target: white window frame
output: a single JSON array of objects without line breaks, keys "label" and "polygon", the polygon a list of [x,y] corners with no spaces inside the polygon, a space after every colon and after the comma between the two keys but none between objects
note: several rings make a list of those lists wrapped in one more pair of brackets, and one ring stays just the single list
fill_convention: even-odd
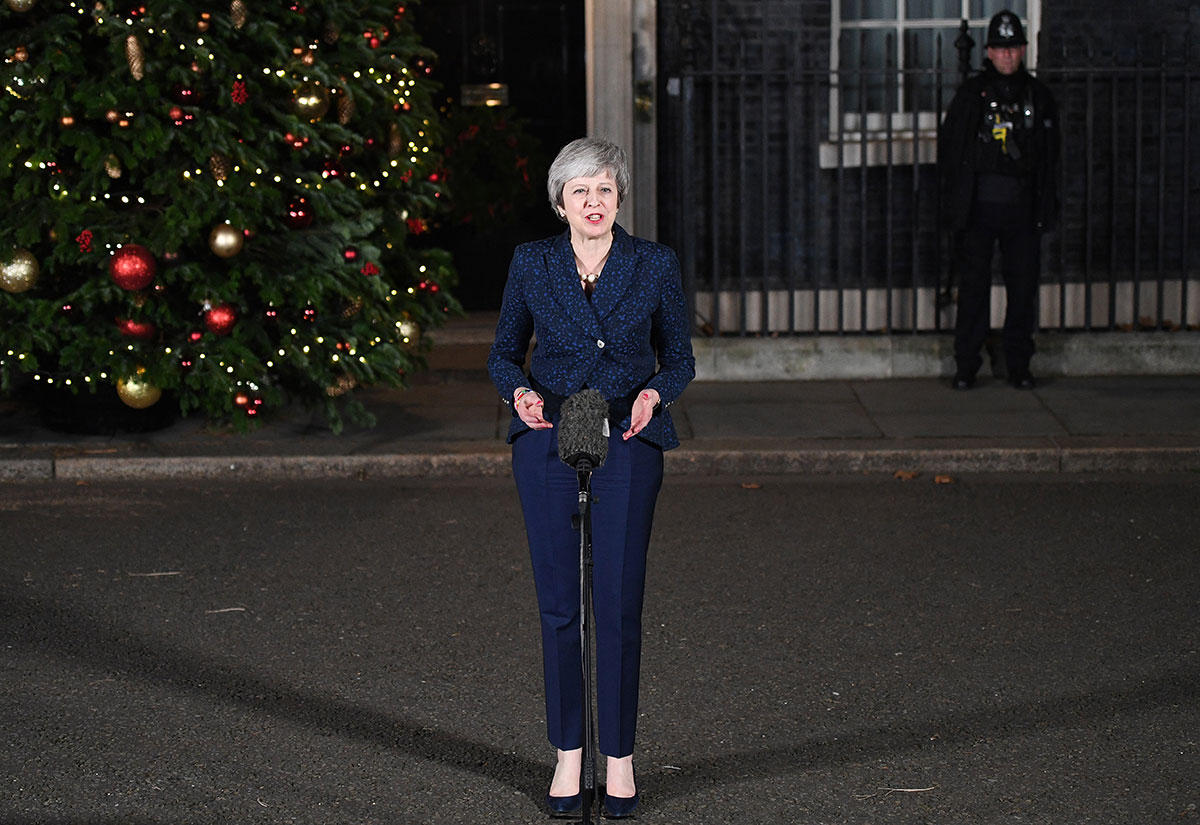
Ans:
[{"label": "white window frame", "polygon": [[[986,29],[991,17],[975,18],[969,16],[971,0],[960,0],[961,17],[951,18],[905,18],[905,0],[896,0],[897,18],[842,22],[840,0],[831,0],[830,97],[830,135],[820,148],[821,168],[858,167],[865,161],[867,165],[884,165],[888,163],[888,119],[891,119],[891,163],[896,164],[913,164],[914,149],[921,163],[936,163],[936,138],[942,112],[922,111],[916,113],[916,134],[913,125],[914,112],[905,111],[904,83],[897,82],[899,112],[866,112],[865,134],[859,111],[843,113],[840,136],[836,116],[840,109],[840,92],[838,85],[841,34],[846,31],[887,30],[900,33],[896,43],[898,75],[904,65],[905,33],[911,29],[943,28],[956,33],[962,20],[966,19],[972,30]],[[1027,15],[1023,21],[1028,41],[1025,63],[1031,70],[1037,65],[1037,33],[1040,29],[1042,0],[1027,0]],[[978,42],[971,55],[978,61],[984,50],[983,42]]]}]

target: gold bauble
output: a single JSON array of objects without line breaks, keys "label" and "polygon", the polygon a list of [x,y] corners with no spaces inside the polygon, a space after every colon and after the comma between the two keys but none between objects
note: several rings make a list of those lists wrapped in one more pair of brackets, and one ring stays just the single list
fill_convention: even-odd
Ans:
[{"label": "gold bauble", "polygon": [[119,158],[114,154],[110,154],[105,162],[105,171],[111,178],[116,179],[121,177],[123,170]]},{"label": "gold bauble", "polygon": [[19,13],[27,12],[33,9],[36,4],[36,0],[6,0],[6,5],[12,10]]},{"label": "gold bauble", "polygon": [[209,245],[212,252],[222,258],[229,258],[235,256],[242,250],[244,243],[244,235],[242,231],[228,224],[219,224],[212,229],[209,238]]},{"label": "gold bauble", "polygon": [[330,98],[328,90],[319,83],[308,82],[303,84],[294,91],[292,104],[293,110],[300,116],[315,121],[321,118],[329,108]]},{"label": "gold bauble", "polygon": [[28,250],[18,249],[0,268],[0,287],[7,292],[14,294],[25,292],[35,285],[39,276],[40,268],[37,260]]},{"label": "gold bauble", "polygon": [[[117,393],[121,401],[131,408],[138,409],[145,409],[156,403],[162,395],[162,390],[146,380],[139,375],[117,380]],[[139,373],[145,370],[139,369]]]}]

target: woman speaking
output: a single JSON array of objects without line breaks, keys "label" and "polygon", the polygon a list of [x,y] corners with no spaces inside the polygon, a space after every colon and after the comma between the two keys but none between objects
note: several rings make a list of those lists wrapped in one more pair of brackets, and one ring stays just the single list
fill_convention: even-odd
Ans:
[{"label": "woman speaking", "polygon": [[[511,261],[500,317],[488,362],[490,377],[514,413],[508,436],[528,540],[541,621],[548,739],[559,750],[547,802],[553,814],[572,814],[582,806],[583,687],[580,615],[579,535],[571,520],[578,511],[579,486],[576,471],[559,460],[556,425],[562,401],[586,387],[600,392],[607,402],[610,431],[606,462],[592,473],[593,574],[599,750],[607,756],[604,807],[610,817],[630,816],[639,802],[633,765],[640,662],[641,620],[647,552],[656,498],[663,478],[663,451],[679,444],[667,407],[676,400],[695,374],[689,323],[676,255],[665,246],[628,235],[614,220],[629,191],[630,176],[625,151],[606,139],[584,138],[565,145],[549,169],[548,192],[553,210],[569,227],[562,235],[518,246]],[[526,375],[524,360],[533,335],[537,337]]]}]

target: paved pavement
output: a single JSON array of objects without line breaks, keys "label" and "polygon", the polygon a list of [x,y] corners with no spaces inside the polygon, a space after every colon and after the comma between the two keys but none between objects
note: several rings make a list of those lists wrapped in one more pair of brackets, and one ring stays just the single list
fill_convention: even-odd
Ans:
[{"label": "paved pavement", "polygon": [[[672,410],[684,445],[668,454],[668,474],[773,473],[1009,472],[1200,471],[1200,370],[1196,375],[1065,378],[1044,379],[1034,391],[1018,391],[998,379],[985,379],[970,392],[953,392],[945,379],[838,380],[798,382],[694,382]],[[290,411],[248,436],[215,431],[196,419],[183,419],[157,431],[112,436],[68,435],[45,429],[32,409],[12,402],[0,409],[0,480],[143,478],[277,478],[507,475],[509,452],[503,441],[509,410],[499,400],[482,367],[495,320],[485,315],[469,318],[437,332],[429,369],[407,390],[371,390],[361,396],[378,421],[372,429],[349,428],[336,436],[303,410]]]}]

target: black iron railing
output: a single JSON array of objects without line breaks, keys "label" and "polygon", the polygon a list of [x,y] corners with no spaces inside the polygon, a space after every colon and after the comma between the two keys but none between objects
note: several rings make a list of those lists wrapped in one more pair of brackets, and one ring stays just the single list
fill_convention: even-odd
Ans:
[{"label": "black iron railing", "polygon": [[[959,60],[943,66],[941,40],[933,45],[933,66],[898,66],[891,56],[900,51],[889,41],[883,65],[830,70],[829,59],[804,47],[811,33],[764,30],[733,43],[717,37],[667,82],[666,167],[659,201],[669,205],[660,222],[665,239],[679,250],[698,329],[713,334],[858,334],[943,331],[952,327],[954,283],[948,265],[949,234],[942,228],[936,170],[936,130],[961,77]],[[1042,46],[1037,74],[1053,91],[1060,105],[1063,137],[1062,212],[1059,228],[1044,239],[1040,318],[1043,329],[1157,329],[1200,326],[1200,232],[1196,219],[1200,194],[1200,146],[1194,122],[1200,110],[1200,69],[1182,54],[1157,53],[1135,65],[1117,65],[1093,55],[1054,54]],[[879,101],[903,103],[878,112]],[[996,300],[992,311],[998,321],[1003,299]]]}]

